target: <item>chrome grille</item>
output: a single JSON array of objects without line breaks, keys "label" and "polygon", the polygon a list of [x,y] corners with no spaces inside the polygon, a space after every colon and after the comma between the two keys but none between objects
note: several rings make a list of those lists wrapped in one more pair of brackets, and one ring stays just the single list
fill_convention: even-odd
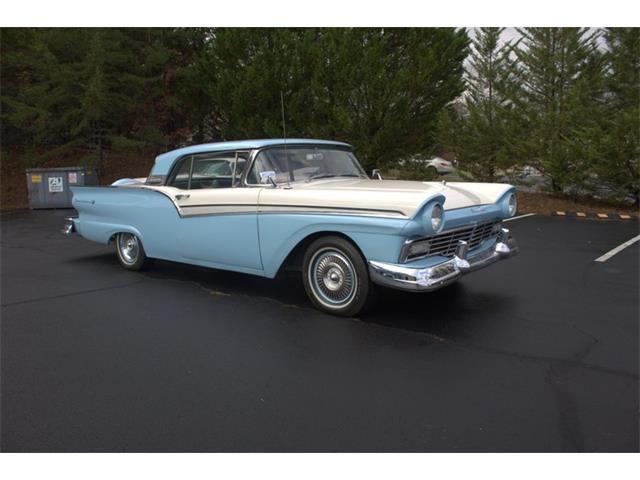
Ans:
[{"label": "chrome grille", "polygon": [[[428,256],[436,255],[447,256],[453,256],[459,240],[467,241],[470,251],[478,247],[483,242],[488,239],[497,235],[500,229],[502,222],[499,220],[492,221],[451,230],[439,234],[434,236],[417,239],[406,244],[401,255],[401,262],[411,261]],[[409,247],[418,244],[423,244],[428,243],[428,248],[422,252],[413,254],[409,254]]]}]

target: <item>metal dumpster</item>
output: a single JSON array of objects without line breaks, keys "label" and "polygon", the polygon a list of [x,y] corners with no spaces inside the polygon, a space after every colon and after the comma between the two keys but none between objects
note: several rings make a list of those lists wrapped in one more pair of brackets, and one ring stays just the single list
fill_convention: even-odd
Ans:
[{"label": "metal dumpster", "polygon": [[72,194],[69,187],[75,186],[98,185],[96,171],[85,167],[60,167],[58,168],[34,168],[26,170],[29,201],[29,208],[34,209],[61,208],[72,208]]}]

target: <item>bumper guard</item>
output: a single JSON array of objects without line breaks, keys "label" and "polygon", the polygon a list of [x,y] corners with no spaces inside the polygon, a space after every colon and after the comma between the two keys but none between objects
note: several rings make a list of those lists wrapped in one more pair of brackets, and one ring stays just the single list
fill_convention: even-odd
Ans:
[{"label": "bumper guard", "polygon": [[63,234],[68,235],[77,232],[74,221],[75,220],[79,217],[65,217],[65,222],[61,231]]}]

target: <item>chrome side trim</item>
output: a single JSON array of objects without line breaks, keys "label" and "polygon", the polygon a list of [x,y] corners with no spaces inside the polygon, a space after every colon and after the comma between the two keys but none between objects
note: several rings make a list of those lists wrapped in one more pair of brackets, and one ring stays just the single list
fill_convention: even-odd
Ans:
[{"label": "chrome side trim", "polygon": [[258,205],[258,213],[308,213],[331,214],[369,216],[380,216],[392,218],[409,219],[402,212],[393,210],[384,210],[360,208],[325,206],[286,205],[285,205]]},{"label": "chrome side trim", "polygon": [[485,267],[497,261],[506,259],[517,254],[519,249],[515,240],[510,234],[508,229],[502,228],[498,235],[497,241],[493,248],[468,258],[468,245],[462,240],[458,245],[455,256],[451,259],[429,267],[419,268],[373,261],[369,261],[369,272],[372,281],[380,285],[408,291],[432,291],[443,287],[455,281],[461,276]]},{"label": "chrome side trim", "polygon": [[307,214],[330,215],[359,216],[399,219],[409,219],[402,212],[393,210],[385,210],[354,208],[349,207],[321,206],[290,205],[260,204],[218,204],[186,205],[180,206],[172,196],[165,192],[148,186],[143,185],[137,188],[142,188],[162,194],[172,202],[177,212],[180,217],[219,215],[262,214]]},{"label": "chrome side trim", "polygon": [[265,206],[252,204],[244,205],[231,204],[227,205],[222,204],[218,205],[189,205],[179,206],[174,202],[180,216],[182,217],[224,215],[261,214],[303,214],[357,216],[378,217],[400,219],[407,219],[407,217],[396,212],[342,208],[321,207],[291,206],[286,205],[280,206]]},{"label": "chrome side trim", "polygon": [[187,205],[180,207],[181,212],[181,216],[185,217],[207,215],[241,214],[253,214],[257,213],[257,209],[256,205],[222,205],[195,205],[191,206]]}]

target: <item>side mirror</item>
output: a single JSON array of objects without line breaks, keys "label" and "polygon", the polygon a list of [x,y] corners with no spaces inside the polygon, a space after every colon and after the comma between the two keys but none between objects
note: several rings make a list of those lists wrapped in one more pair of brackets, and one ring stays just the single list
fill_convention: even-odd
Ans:
[{"label": "side mirror", "polygon": [[271,170],[272,171],[266,171],[260,172],[260,182],[264,184],[269,183],[273,186],[276,187],[276,183],[274,179],[276,176],[276,172]]},{"label": "side mirror", "polygon": [[372,179],[382,180],[382,177],[379,169],[373,169],[371,176]]}]

